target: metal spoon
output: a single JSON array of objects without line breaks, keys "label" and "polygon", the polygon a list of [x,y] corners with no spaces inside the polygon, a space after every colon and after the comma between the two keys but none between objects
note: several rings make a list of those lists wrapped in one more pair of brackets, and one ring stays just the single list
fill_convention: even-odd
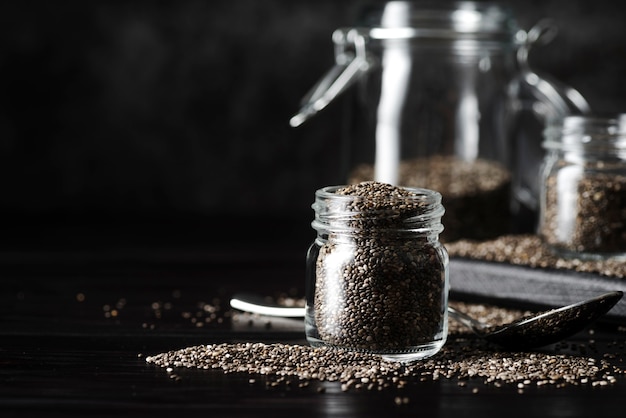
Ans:
[{"label": "metal spoon", "polygon": [[[623,291],[615,291],[603,294],[584,301],[538,313],[517,320],[511,323],[495,326],[485,324],[451,307],[447,307],[450,317],[469,328],[475,334],[481,338],[505,348],[511,348],[516,350],[540,347],[555,343],[575,334],[582,330],[610,310],[623,296]],[[236,294],[230,301],[231,307],[248,312],[271,316],[288,317],[304,317],[306,308],[284,307],[270,304],[260,296],[247,294]]]}]

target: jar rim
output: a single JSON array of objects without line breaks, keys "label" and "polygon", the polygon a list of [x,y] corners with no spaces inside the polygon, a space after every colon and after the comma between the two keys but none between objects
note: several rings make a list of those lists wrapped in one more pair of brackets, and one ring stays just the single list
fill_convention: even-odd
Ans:
[{"label": "jar rim", "polygon": [[475,36],[490,39],[502,37],[511,40],[519,30],[517,23],[509,6],[493,1],[480,2],[476,1],[437,2],[433,1],[389,1],[384,3],[376,2],[364,8],[358,22],[361,29],[374,39],[423,38],[456,38],[462,36]]},{"label": "jar rim", "polygon": [[[312,223],[313,229],[344,233],[349,233],[355,231],[371,230],[373,225],[378,229],[388,232],[399,233],[403,232],[428,234],[433,233],[440,234],[443,230],[441,219],[446,210],[442,204],[442,195],[437,191],[423,188],[399,186],[410,194],[406,195],[385,197],[385,202],[390,205],[368,207],[364,211],[354,204],[369,198],[368,196],[358,195],[344,195],[335,193],[348,185],[334,185],[318,189],[315,194],[316,198],[312,206],[315,212],[315,219]],[[401,205],[398,207],[392,207],[396,203]],[[417,206],[410,206],[413,202]]]},{"label": "jar rim", "polygon": [[[440,204],[443,196],[437,191],[429,189],[416,187],[400,186],[403,189],[412,193],[408,195],[400,197],[390,197],[390,200],[397,201],[418,201],[427,204]],[[333,185],[331,186],[326,186],[319,189],[315,192],[316,197],[329,199],[330,198],[348,201],[352,200],[352,201],[361,199],[367,196],[353,195],[342,195],[335,192],[350,185]]]},{"label": "jar rim", "polygon": [[618,114],[597,115],[571,115],[555,121],[549,124],[544,131],[544,138],[543,147],[547,149],[561,149],[571,147],[581,147],[586,150],[609,151],[612,149],[617,149],[622,150],[626,149],[626,113],[616,113]]}]

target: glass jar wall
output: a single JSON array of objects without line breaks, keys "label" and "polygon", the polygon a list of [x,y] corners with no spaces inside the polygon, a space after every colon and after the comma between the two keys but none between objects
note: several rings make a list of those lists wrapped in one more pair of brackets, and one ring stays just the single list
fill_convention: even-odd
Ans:
[{"label": "glass jar wall", "polygon": [[314,205],[315,219],[312,224],[317,233],[317,238],[310,248],[307,259],[307,280],[306,337],[312,346],[326,346],[381,354],[392,360],[408,361],[428,357],[438,352],[445,342],[447,333],[448,256],[437,237],[442,230],[441,217],[444,211],[439,193],[424,189],[402,188],[379,182],[366,182],[353,185],[327,187],[317,191]]}]

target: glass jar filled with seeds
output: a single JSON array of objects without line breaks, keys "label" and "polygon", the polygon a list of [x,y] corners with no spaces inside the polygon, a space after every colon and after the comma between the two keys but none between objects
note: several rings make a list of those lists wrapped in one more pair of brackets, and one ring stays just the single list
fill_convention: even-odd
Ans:
[{"label": "glass jar filled with seeds", "polygon": [[562,256],[586,259],[622,258],[626,256],[626,113],[612,117],[570,116],[546,129],[543,146],[547,151],[542,172],[541,209],[539,232],[544,241]]},{"label": "glass jar filled with seeds", "polygon": [[411,361],[432,356],[440,350],[447,338],[448,269],[448,255],[438,238],[443,229],[441,218],[444,212],[440,194],[432,190],[400,187],[373,181],[344,186],[329,186],[317,191],[314,205],[315,217],[312,225],[318,234],[307,255],[306,338],[312,346],[329,346],[350,350],[381,354],[386,358],[399,361]]}]

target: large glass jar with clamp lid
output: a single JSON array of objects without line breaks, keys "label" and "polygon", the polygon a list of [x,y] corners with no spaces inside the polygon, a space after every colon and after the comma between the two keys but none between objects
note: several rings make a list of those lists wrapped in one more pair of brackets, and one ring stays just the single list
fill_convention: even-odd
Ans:
[{"label": "large glass jar with clamp lid", "polygon": [[[372,180],[403,186],[433,189],[441,193],[446,210],[442,240],[449,241],[461,238],[485,239],[511,231],[511,209],[516,207],[516,202],[531,202],[536,191],[532,191],[543,155],[532,155],[540,146],[544,121],[575,112],[584,114],[589,108],[577,91],[549,81],[530,70],[526,60],[530,47],[551,34],[551,25],[545,21],[527,33],[519,28],[511,10],[502,4],[487,2],[429,2],[393,1],[375,3],[362,9],[355,26],[337,29],[332,37],[335,48],[336,66],[312,89],[300,111],[291,120],[292,126],[298,126],[332,102],[336,96],[346,91],[352,96],[346,113],[348,132],[343,149],[347,150],[344,170],[345,180],[349,183]],[[533,125],[519,120],[523,111],[538,120],[539,129],[521,134],[518,130]]]}]

